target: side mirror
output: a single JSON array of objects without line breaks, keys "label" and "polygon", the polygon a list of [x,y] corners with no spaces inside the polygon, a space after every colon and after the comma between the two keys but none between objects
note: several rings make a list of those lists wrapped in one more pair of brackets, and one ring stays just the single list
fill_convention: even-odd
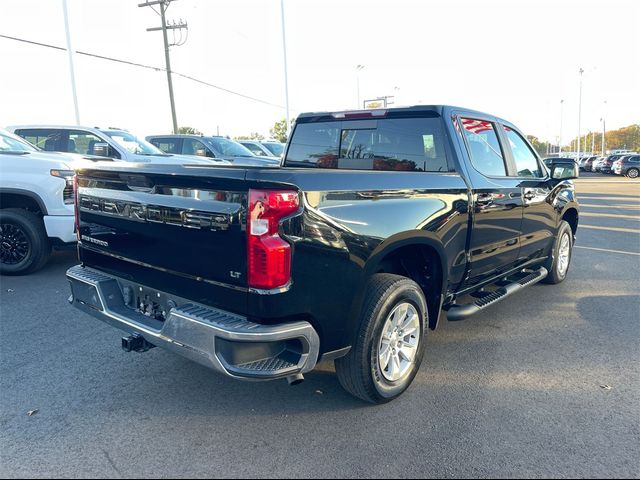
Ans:
[{"label": "side mirror", "polygon": [[563,159],[562,160],[558,159],[559,160],[553,160],[549,166],[551,178],[554,180],[562,180],[575,179],[579,177],[579,168],[577,162],[570,161]]},{"label": "side mirror", "polygon": [[106,143],[96,143],[93,147],[93,154],[97,156],[108,157],[110,156],[110,149],[108,144]]},{"label": "side mirror", "polygon": [[195,151],[195,155],[197,156],[206,157],[207,155],[207,153],[205,149],[196,149]]}]

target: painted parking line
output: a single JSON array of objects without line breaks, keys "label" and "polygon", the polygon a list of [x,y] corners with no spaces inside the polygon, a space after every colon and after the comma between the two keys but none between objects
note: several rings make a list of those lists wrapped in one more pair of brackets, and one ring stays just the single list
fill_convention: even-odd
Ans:
[{"label": "painted parking line", "polygon": [[584,212],[580,212],[580,216],[585,217],[599,217],[612,218],[627,219],[640,220],[640,216],[638,215],[615,214],[605,213]]},{"label": "painted parking line", "polygon": [[618,250],[599,248],[593,247],[579,246],[575,246],[575,248],[604,252],[609,253],[625,254],[635,256],[640,256],[640,253]]},{"label": "painted parking line", "polygon": [[612,201],[625,202],[636,201],[640,202],[640,195],[636,196],[632,195],[624,196],[619,196],[611,197],[613,196],[601,197],[585,195],[582,195],[578,193],[577,197],[579,201],[584,200],[601,200]]},{"label": "painted parking line", "polygon": [[640,209],[640,203],[636,204],[606,204],[602,205],[592,204],[588,204],[580,203],[580,208],[606,208],[629,209]]},{"label": "painted parking line", "polygon": [[580,224],[578,228],[583,228],[601,230],[613,231],[620,232],[633,233],[640,234],[640,229],[636,229],[617,227],[607,227],[591,225]]}]

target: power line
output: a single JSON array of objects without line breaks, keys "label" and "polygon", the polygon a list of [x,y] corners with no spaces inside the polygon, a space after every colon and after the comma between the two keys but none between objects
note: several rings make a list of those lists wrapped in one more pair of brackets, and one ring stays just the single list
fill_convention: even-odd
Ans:
[{"label": "power line", "polygon": [[[247,95],[216,85],[179,72],[173,71],[173,74],[206,86],[240,97],[267,105],[284,109],[284,106],[261,99]],[[115,58],[82,51],[76,51],[76,54],[133,66],[153,70],[159,72],[166,72],[166,68],[152,66],[130,61]],[[0,38],[3,38],[29,44],[48,48],[62,51],[66,51],[66,48],[16,37],[0,34]]]}]

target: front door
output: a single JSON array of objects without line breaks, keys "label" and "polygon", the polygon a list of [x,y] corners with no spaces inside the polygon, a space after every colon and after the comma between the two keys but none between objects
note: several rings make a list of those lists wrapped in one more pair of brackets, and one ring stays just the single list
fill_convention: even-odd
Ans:
[{"label": "front door", "polygon": [[547,256],[553,243],[557,228],[557,213],[554,208],[553,193],[554,188],[541,164],[533,150],[521,134],[513,128],[506,125],[502,127],[508,157],[511,161],[514,170],[513,175],[517,180],[522,192],[523,204],[523,216],[518,257],[521,262],[540,257]]},{"label": "front door", "polygon": [[501,145],[496,129],[498,125],[489,119],[473,118],[460,118],[463,133],[473,169],[470,172],[473,194],[474,222],[470,243],[470,270],[466,284],[476,284],[511,268],[515,265],[517,259],[522,219],[522,192],[518,180],[509,176],[504,151]]}]

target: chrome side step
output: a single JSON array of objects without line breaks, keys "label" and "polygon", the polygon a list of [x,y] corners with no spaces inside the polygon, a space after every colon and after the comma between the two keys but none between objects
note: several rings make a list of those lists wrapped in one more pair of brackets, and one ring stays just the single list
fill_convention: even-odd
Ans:
[{"label": "chrome side step", "polygon": [[449,321],[460,321],[465,319],[521,290],[542,280],[549,274],[545,267],[540,267],[534,270],[524,270],[518,277],[508,281],[503,281],[498,283],[499,288],[491,292],[480,290],[471,294],[478,299],[471,303],[463,304],[452,304],[447,310],[447,317]]}]

